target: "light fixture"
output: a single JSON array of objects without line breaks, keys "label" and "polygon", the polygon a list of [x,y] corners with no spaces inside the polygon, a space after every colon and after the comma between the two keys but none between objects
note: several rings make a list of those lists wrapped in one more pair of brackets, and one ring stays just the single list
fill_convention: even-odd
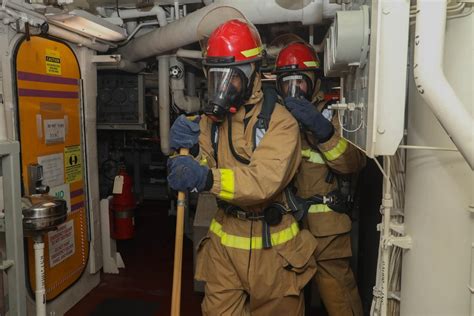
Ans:
[{"label": "light fixture", "polygon": [[103,19],[83,10],[76,9],[67,13],[55,14],[45,14],[49,22],[56,25],[84,35],[89,36],[108,41],[120,41],[127,38],[126,30]]}]

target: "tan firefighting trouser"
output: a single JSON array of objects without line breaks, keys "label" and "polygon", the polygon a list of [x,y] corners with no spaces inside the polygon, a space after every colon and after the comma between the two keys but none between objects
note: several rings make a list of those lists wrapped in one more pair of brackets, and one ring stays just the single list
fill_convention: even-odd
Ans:
[{"label": "tan firefighting trouser", "polygon": [[309,227],[311,231],[316,237],[318,244],[315,254],[315,258],[317,263],[317,271],[314,278],[317,285],[322,300],[330,316],[363,316],[363,310],[355,279],[352,271],[350,267],[350,257],[352,256],[350,232],[351,228],[350,220],[347,215],[330,212],[331,213],[313,214],[309,214]]},{"label": "tan firefighting trouser", "polygon": [[308,230],[299,230],[298,225],[291,215],[285,215],[279,225],[271,227],[273,248],[263,250],[261,234],[262,222],[241,220],[219,211],[211,224],[208,235],[200,242],[198,250],[195,278],[206,282],[205,291],[205,296],[202,306],[203,315],[230,315],[275,316],[304,315],[304,302],[302,290],[306,283],[312,279],[316,269],[315,261],[313,256],[316,246],[315,239]]}]

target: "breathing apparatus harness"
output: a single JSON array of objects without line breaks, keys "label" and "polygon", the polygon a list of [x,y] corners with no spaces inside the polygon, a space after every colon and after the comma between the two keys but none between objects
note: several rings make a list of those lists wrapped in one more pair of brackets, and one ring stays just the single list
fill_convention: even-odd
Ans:
[{"label": "breathing apparatus harness", "polygon": [[[274,226],[279,224],[285,214],[292,214],[299,222],[305,214],[299,206],[291,189],[288,187],[284,190],[288,203],[288,208],[280,203],[272,203],[261,212],[249,212],[244,210],[237,206],[221,200],[218,201],[218,205],[223,209],[225,213],[233,216],[239,219],[245,220],[262,221],[262,239],[264,248],[271,248],[271,238],[269,226]],[[259,144],[269,127],[271,117],[278,98],[275,89],[269,86],[264,86],[262,89],[264,93],[264,98],[261,110],[257,117],[257,121],[253,128],[253,150],[255,150]],[[232,140],[232,118],[230,112],[227,117],[228,121],[228,141],[231,153],[237,161],[247,165],[250,164],[250,160],[238,154],[235,149]],[[211,130],[211,141],[214,151],[214,157],[217,163],[218,141],[218,130],[219,124],[213,123]]]},{"label": "breathing apparatus harness", "polygon": [[[335,174],[329,167],[324,181],[329,184],[336,180],[337,182],[337,189],[334,190],[325,195],[321,195],[317,194],[305,199],[299,197],[295,197],[302,206],[307,212],[310,206],[314,204],[324,204],[328,206],[333,210],[340,213],[345,213],[347,214],[352,207],[353,197],[350,178],[340,175]],[[308,145],[315,151],[322,155],[322,153],[315,143],[310,138],[304,127],[300,123],[300,131],[303,135]],[[324,101],[322,107],[317,109],[322,112],[328,110],[328,106],[333,103]]]}]

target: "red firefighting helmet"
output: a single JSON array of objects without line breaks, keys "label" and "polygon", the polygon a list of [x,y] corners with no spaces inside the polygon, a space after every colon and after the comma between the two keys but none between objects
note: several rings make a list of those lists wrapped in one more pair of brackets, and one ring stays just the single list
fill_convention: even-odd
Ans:
[{"label": "red firefighting helmet", "polygon": [[298,98],[302,97],[311,100],[316,84],[316,74],[320,69],[320,62],[313,48],[310,46],[302,42],[293,42],[284,47],[280,52],[276,60],[274,73],[277,73],[277,89],[280,95],[284,98],[289,96]]},{"label": "red firefighting helmet", "polygon": [[295,42],[288,45],[282,49],[278,55],[276,62],[275,69],[275,73],[288,72],[315,71],[320,70],[320,62],[313,48],[306,44],[301,42]]},{"label": "red firefighting helmet", "polygon": [[212,32],[207,42],[204,64],[210,66],[227,66],[255,62],[262,58],[262,43],[258,32],[253,25],[241,20],[233,19],[222,24]]},{"label": "red firefighting helmet", "polygon": [[212,32],[206,44],[204,64],[208,82],[208,101],[203,109],[205,114],[209,116],[214,121],[218,122],[222,121],[227,113],[235,113],[239,107],[245,103],[251,96],[255,77],[258,70],[258,63],[262,57],[262,44],[258,32],[253,25],[241,20],[234,19],[223,23]]}]

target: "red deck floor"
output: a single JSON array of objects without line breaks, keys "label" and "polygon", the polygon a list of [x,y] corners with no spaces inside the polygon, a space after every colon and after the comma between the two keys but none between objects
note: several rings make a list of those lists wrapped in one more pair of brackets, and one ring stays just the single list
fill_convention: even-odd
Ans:
[{"label": "red deck floor", "polygon": [[[145,202],[143,206],[138,209],[136,220],[136,237],[132,240],[118,242],[118,249],[124,260],[126,268],[120,270],[120,274],[116,275],[110,274],[102,274],[100,284],[68,312],[65,316],[86,316],[93,312],[99,303],[108,298],[130,298],[158,302],[159,306],[156,316],[170,315],[170,310],[174,248],[175,217],[168,217],[168,204],[152,202]],[[200,305],[203,295],[193,292],[192,242],[185,237],[183,257],[183,271],[181,307],[181,316],[201,316]]]}]

